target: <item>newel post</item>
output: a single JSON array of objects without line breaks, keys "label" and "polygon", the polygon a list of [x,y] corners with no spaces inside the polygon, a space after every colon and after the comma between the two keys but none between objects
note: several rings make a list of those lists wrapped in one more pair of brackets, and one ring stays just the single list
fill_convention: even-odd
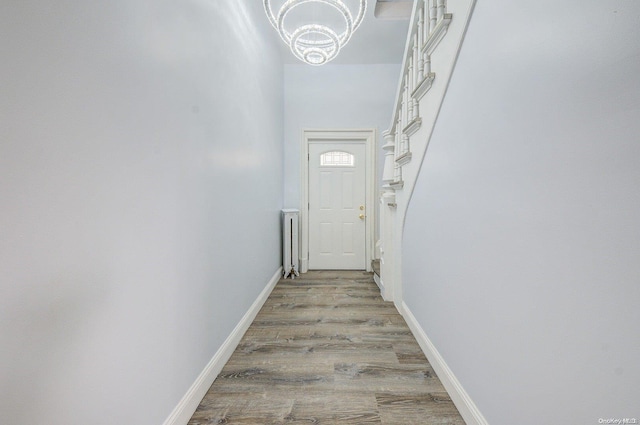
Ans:
[{"label": "newel post", "polygon": [[[396,180],[395,171],[396,166],[395,159],[395,141],[396,135],[391,130],[383,133],[384,143],[382,147],[384,158],[384,163],[380,201],[380,241],[379,245],[380,251],[380,270],[381,292],[384,299],[388,301],[393,301],[393,260],[394,256],[393,247],[393,214],[395,210],[395,191],[391,185]],[[399,128],[395,128],[396,133]]]}]

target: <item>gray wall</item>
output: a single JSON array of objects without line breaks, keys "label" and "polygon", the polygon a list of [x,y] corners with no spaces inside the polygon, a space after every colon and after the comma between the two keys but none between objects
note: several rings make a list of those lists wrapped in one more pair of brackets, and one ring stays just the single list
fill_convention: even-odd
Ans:
[{"label": "gray wall", "polygon": [[43,1],[3,1],[0,6],[0,122],[0,409],[3,424],[126,424],[157,425],[163,422],[279,267],[279,210],[282,206],[283,72],[275,31],[268,25],[260,2],[139,0],[41,2]]},{"label": "gray wall", "polygon": [[[401,65],[389,64],[359,65],[329,65],[314,67],[306,65],[285,65],[285,148],[284,155],[285,167],[284,174],[285,178],[284,199],[286,207],[299,208],[300,198],[300,147],[303,129],[377,128],[378,132],[378,143],[380,147],[381,132],[387,130],[391,122]],[[379,154],[378,174],[381,178],[383,156]]]},{"label": "gray wall", "polygon": [[597,424],[600,418],[640,418],[640,221],[640,26],[640,3],[632,0],[588,2],[573,0],[560,2],[478,2],[407,214],[403,250],[403,276],[405,301],[459,380],[491,424]]}]

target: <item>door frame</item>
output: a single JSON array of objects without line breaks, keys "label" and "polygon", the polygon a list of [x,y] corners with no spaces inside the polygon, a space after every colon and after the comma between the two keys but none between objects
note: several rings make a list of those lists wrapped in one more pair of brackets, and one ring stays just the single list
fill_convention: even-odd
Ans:
[{"label": "door frame", "polygon": [[368,219],[365,223],[365,261],[366,271],[371,272],[372,268],[371,263],[373,259],[375,244],[375,227],[377,222],[376,205],[376,181],[377,169],[376,129],[303,129],[300,162],[301,177],[300,184],[300,224],[301,228],[300,235],[300,270],[303,274],[308,271],[309,259],[309,144],[314,142],[337,143],[365,143],[365,211]]}]

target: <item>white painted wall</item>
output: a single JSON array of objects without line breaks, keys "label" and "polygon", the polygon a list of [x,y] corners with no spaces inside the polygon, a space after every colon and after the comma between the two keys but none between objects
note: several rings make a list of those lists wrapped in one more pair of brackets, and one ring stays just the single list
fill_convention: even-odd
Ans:
[{"label": "white painted wall", "polygon": [[640,192],[637,187],[640,180],[640,2],[629,0],[590,2],[570,0],[562,2],[478,2],[407,214],[402,253],[404,300],[490,424],[597,424],[600,418],[640,418],[640,329]]},{"label": "white painted wall", "polygon": [[[321,67],[314,67],[303,65],[285,65],[285,125],[284,176],[285,180],[284,201],[287,207],[300,208],[300,147],[303,129],[377,128],[378,146],[381,146],[381,133],[389,127],[398,84],[400,64],[334,65],[329,64]],[[383,157],[379,154],[378,180],[381,179]]]},{"label": "white painted wall", "polygon": [[283,73],[276,34],[264,18],[261,2],[226,0],[149,1],[135,0],[46,2],[26,0],[0,3],[0,236],[0,421],[9,424],[162,424],[278,268],[280,260],[279,210],[282,206]]}]

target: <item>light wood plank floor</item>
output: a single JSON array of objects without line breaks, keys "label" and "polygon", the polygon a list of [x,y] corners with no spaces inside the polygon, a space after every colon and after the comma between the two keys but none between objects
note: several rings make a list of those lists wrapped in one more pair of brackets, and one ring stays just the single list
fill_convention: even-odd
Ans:
[{"label": "light wood plank floor", "polygon": [[234,353],[208,392],[190,421],[189,425],[220,424],[376,424],[382,425],[443,424],[465,425],[462,419],[403,319],[392,304],[383,301],[370,273],[355,271],[311,271],[294,280],[280,280]]}]

